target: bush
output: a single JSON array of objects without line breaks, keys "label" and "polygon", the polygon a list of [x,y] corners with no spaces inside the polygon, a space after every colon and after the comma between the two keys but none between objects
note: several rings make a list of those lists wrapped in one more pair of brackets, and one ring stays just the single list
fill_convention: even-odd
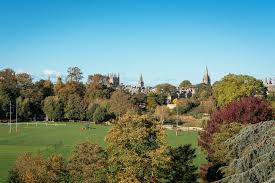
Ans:
[{"label": "bush", "polygon": [[185,114],[190,111],[194,108],[199,106],[201,104],[198,101],[189,99],[181,99],[177,101],[177,106],[173,111],[174,115],[175,114],[179,113],[181,115]]},{"label": "bush", "polygon": [[49,159],[45,160],[42,156],[38,155],[25,154],[25,155],[20,156],[16,161],[15,165],[9,173],[8,182],[13,183],[17,183],[15,182],[22,183],[39,183],[48,182],[55,183],[64,182],[68,182],[68,175],[66,171],[66,167],[64,161],[64,160],[61,156],[57,155],[52,155]]}]

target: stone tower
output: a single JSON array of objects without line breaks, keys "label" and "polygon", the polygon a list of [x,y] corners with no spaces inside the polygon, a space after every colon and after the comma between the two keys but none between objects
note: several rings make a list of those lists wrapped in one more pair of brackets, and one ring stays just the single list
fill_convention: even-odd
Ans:
[{"label": "stone tower", "polygon": [[108,74],[108,84],[113,87],[118,87],[120,84],[120,75],[118,74]]},{"label": "stone tower", "polygon": [[144,83],[142,73],[139,80],[139,86],[140,88],[144,88]]},{"label": "stone tower", "polygon": [[211,80],[209,75],[207,66],[206,65],[206,69],[204,74],[202,83],[207,85],[211,85]]}]

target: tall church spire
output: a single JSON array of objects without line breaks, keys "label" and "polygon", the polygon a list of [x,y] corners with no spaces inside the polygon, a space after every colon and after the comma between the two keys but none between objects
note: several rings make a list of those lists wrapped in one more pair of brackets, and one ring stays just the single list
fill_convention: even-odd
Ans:
[{"label": "tall church spire", "polygon": [[208,72],[208,68],[206,65],[206,69],[203,77],[203,83],[207,85],[211,85],[211,80]]},{"label": "tall church spire", "polygon": [[140,76],[139,85],[142,89],[144,87],[144,83],[142,73]]}]

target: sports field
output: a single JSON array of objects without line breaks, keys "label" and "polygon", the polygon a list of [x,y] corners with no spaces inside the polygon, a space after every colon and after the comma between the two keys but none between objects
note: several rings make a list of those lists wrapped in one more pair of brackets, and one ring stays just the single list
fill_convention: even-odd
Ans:
[{"label": "sports field", "polygon": [[[63,155],[68,158],[75,144],[80,143],[84,141],[90,141],[98,144],[105,148],[104,138],[108,131],[111,127],[107,126],[97,125],[93,125],[90,130],[81,130],[85,125],[78,123],[66,123],[66,127],[65,125],[59,126],[40,124],[37,125],[33,124],[26,125],[26,124],[19,125],[19,130],[17,134],[15,131],[15,124],[12,125],[12,132],[13,133],[9,134],[9,126],[6,124],[1,124],[0,127],[0,182],[5,182],[8,171],[11,168],[15,161],[17,156],[23,153],[30,152],[36,153],[40,153],[45,156],[48,156],[53,153],[58,153]],[[191,131],[187,132],[183,132],[178,136],[176,136],[174,131],[167,131],[168,143],[172,146],[177,146],[183,144],[192,144],[192,146],[197,148],[197,144],[198,133]],[[198,149],[197,150],[197,157],[194,164],[198,165],[206,161],[203,153]]]}]

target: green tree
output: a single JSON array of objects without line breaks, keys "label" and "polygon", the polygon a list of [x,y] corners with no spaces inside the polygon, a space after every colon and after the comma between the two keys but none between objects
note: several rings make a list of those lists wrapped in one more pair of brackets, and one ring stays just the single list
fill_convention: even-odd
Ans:
[{"label": "green tree", "polygon": [[197,101],[192,99],[178,99],[176,105],[177,103],[177,107],[172,111],[176,114],[177,112],[181,115],[186,113],[190,111],[194,108],[199,106],[201,104]]},{"label": "green tree", "polygon": [[171,178],[170,182],[173,183],[193,183],[197,182],[197,174],[196,176],[197,167],[193,165],[193,162],[196,157],[196,150],[192,148],[190,144],[188,145],[183,145],[175,148],[171,148],[170,153],[169,153],[171,157],[171,168],[170,175],[171,173]]},{"label": "green tree", "polygon": [[160,93],[168,94],[172,94],[176,93],[177,89],[175,86],[168,83],[163,83],[165,84],[160,84],[156,85],[157,92]]},{"label": "green tree", "polygon": [[85,142],[76,146],[73,152],[73,154],[68,163],[67,168],[72,178],[72,182],[76,182],[91,183],[89,182],[98,183],[102,183],[106,182],[107,177],[106,176],[107,157],[106,153],[102,148],[95,144],[93,144],[89,142]]},{"label": "green tree", "polygon": [[64,104],[62,100],[59,97],[55,96],[50,96],[46,98],[45,99],[43,102],[43,110],[44,112],[47,116],[49,120],[56,120],[61,121],[59,120],[63,119],[64,111]]},{"label": "green tree", "polygon": [[98,106],[94,112],[93,117],[93,121],[96,123],[101,123],[108,120],[109,119],[108,117],[108,113],[106,109],[102,107],[99,106],[99,108]]},{"label": "green tree", "polygon": [[30,106],[31,105],[30,100],[29,98],[25,98],[25,99],[20,96],[20,97],[17,98],[17,114],[19,119],[23,121],[23,120],[27,120],[29,119],[31,115]]},{"label": "green tree", "polygon": [[[1,118],[7,118],[9,114],[9,106],[11,100],[12,104],[13,105],[14,105],[17,97],[19,95],[19,91],[17,87],[17,82],[15,72],[11,69],[4,69],[0,71],[0,105],[1,103],[0,110]],[[12,114],[15,114],[14,107],[12,109]]]},{"label": "green tree", "polygon": [[16,101],[15,100],[18,95],[17,83],[16,76],[15,72],[11,69],[4,69],[0,71],[0,93],[3,94],[7,95],[9,97],[9,101],[10,100]]},{"label": "green tree", "polygon": [[274,164],[275,160],[274,155],[274,121],[267,121],[254,125],[250,125],[246,127],[237,134],[231,138],[224,142],[224,143],[228,149],[227,154],[232,160],[230,162],[228,166],[225,166],[220,169],[225,173],[225,178],[218,182],[225,183],[248,182],[274,182]]},{"label": "green tree", "polygon": [[209,156],[210,161],[216,164],[221,164],[225,165],[229,163],[230,161],[230,157],[227,157],[227,154],[228,150],[224,142],[240,132],[241,129],[245,127],[245,125],[244,124],[236,123],[228,123],[230,124],[225,124],[221,125],[219,132],[215,133],[213,137],[213,141],[210,145],[210,149],[211,149],[213,153],[212,152]]},{"label": "green tree", "polygon": [[30,110],[32,114],[32,117],[36,119],[40,119],[41,120],[45,118],[45,115],[42,108],[43,108],[43,101],[46,97],[54,95],[53,94],[53,85],[51,81],[47,80],[40,80],[36,82],[35,82],[32,87],[29,91],[26,97],[30,99],[31,105]]},{"label": "green tree", "polygon": [[7,118],[9,114],[9,110],[10,100],[9,96],[5,93],[1,93],[4,91],[0,91],[0,118]]},{"label": "green tree", "polygon": [[218,107],[219,106],[223,106],[233,101],[238,100],[239,100],[244,97],[257,95],[261,95],[265,96],[266,94],[266,88],[261,80],[257,80],[257,79],[251,76],[245,75],[241,75],[229,74],[213,85],[213,93],[215,98],[216,98]]},{"label": "green tree", "polygon": [[100,107],[100,105],[96,103],[91,103],[88,107],[86,113],[86,119],[91,121],[95,120],[94,119],[93,120],[94,114],[96,110],[96,109]]},{"label": "green tree", "polygon": [[18,73],[20,74],[16,74],[17,86],[18,90],[19,88],[20,95],[21,97],[26,98],[30,98],[31,89],[33,86],[32,78],[31,75],[30,75],[26,73]]},{"label": "green tree", "polygon": [[69,95],[68,100],[67,102],[66,100],[64,111],[65,112],[64,117],[71,120],[79,120],[83,119],[84,114],[85,111],[82,99],[81,97],[75,94],[73,95]]},{"label": "green tree", "polygon": [[83,73],[81,71],[78,67],[69,67],[67,71],[67,81],[72,82],[80,82],[83,77]]},{"label": "green tree", "polygon": [[137,108],[139,113],[146,111],[147,101],[147,95],[143,93],[139,92],[135,94],[131,97],[131,99],[132,103],[136,106],[134,107]]},{"label": "green tree", "polygon": [[167,95],[162,93],[156,94],[158,93],[152,93],[152,92],[148,94],[147,97],[147,106],[149,110],[155,110],[158,105],[162,105],[166,104],[167,96]]},{"label": "green tree", "polygon": [[168,155],[168,151],[165,139],[165,131],[158,122],[151,118],[152,117],[134,115],[132,116],[126,115],[119,120],[118,120],[109,132],[106,138],[107,146],[109,178],[112,182],[125,182],[125,180],[133,182],[163,182],[169,178],[169,163],[170,159]]},{"label": "green tree", "polygon": [[213,91],[211,86],[209,85],[203,84],[200,84],[196,85],[195,93],[193,97],[197,100],[202,101],[208,100],[213,94]]},{"label": "green tree", "polygon": [[189,88],[193,86],[191,82],[189,80],[185,80],[181,82],[179,86],[179,87],[184,88]]}]

